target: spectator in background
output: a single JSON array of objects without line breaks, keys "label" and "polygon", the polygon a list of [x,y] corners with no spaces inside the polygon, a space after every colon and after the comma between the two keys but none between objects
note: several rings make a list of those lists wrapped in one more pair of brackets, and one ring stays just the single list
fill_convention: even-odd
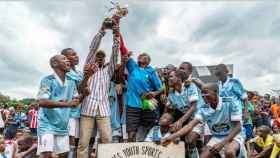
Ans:
[{"label": "spectator in background", "polygon": [[28,113],[30,124],[30,130],[33,135],[37,135],[37,130],[38,124],[37,119],[38,121],[38,105],[36,104],[31,104],[30,107],[30,109]]},{"label": "spectator in background", "polygon": [[14,149],[14,145],[12,141],[10,142],[5,141],[4,137],[1,134],[0,136],[0,158],[14,158],[14,154],[15,150]]},{"label": "spectator in background", "polygon": [[2,135],[4,131],[5,125],[5,118],[6,120],[4,113],[4,109],[1,105],[0,114],[0,135]]},{"label": "spectator in background", "polygon": [[[248,113],[247,115],[243,115],[243,127],[245,128],[246,140],[246,141],[254,137],[253,130],[253,122],[252,118],[254,113],[254,106],[251,101],[253,97],[253,94],[251,92],[247,92],[248,94],[248,102],[247,109]],[[244,106],[243,107],[244,109]]]},{"label": "spectator in background", "polygon": [[15,137],[18,126],[18,124],[15,118],[15,109],[12,107],[10,107],[9,110],[9,114],[6,120],[5,121],[5,129],[4,131],[5,139],[11,140]]},{"label": "spectator in background", "polygon": [[15,117],[16,121],[18,124],[18,128],[23,129],[26,127],[26,124],[28,120],[26,115],[23,111],[24,107],[24,105],[20,103],[16,106],[16,110]]},{"label": "spectator in background", "polygon": [[24,136],[19,139],[18,138],[17,145],[17,153],[16,153],[14,158],[32,158],[36,157],[36,154],[37,144],[34,144],[33,141],[33,137],[28,135]]},{"label": "spectator in background", "polygon": [[264,97],[260,100],[259,105],[260,109],[260,113],[262,120],[262,125],[267,125],[265,126],[271,127],[271,122],[272,114],[271,107],[271,103],[267,96],[265,97]]},{"label": "spectator in background", "polygon": [[279,119],[280,115],[280,108],[278,103],[277,102],[275,97],[272,97],[271,106],[272,118],[275,119]]},{"label": "spectator in background", "polygon": [[247,144],[247,148],[249,157],[252,158],[266,158],[270,157],[271,151],[272,153],[273,145],[273,137],[270,132],[271,132],[271,129],[267,126],[263,126],[263,125],[257,128],[257,132],[256,135],[258,136],[250,140]]}]

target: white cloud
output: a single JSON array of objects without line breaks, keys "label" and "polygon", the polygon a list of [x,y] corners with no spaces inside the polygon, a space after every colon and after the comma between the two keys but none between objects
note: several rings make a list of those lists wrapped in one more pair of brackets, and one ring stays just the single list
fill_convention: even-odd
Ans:
[{"label": "white cloud", "polygon": [[[269,3],[241,2],[135,2],[124,1],[129,4],[130,14],[122,21],[123,31],[129,48],[134,51],[136,56],[139,52],[145,51],[151,54],[153,65],[162,66],[169,63],[177,65],[183,61],[191,61],[194,65],[217,64],[223,62],[234,65],[235,76],[241,79],[246,88],[266,92],[271,88],[277,89],[278,83],[280,62],[278,56],[280,50],[279,43],[279,31],[273,27],[280,25],[279,10],[279,3]],[[1,47],[0,70],[4,76],[0,82],[1,92],[15,97],[35,97],[38,88],[38,84],[42,76],[51,73],[48,63],[50,57],[66,47],[73,47],[80,53],[82,65],[86,56],[89,42],[99,26],[104,15],[106,2],[71,2],[66,4],[57,2],[31,2],[27,3],[19,2],[1,2],[0,9],[0,49]],[[111,37],[106,35],[101,46],[109,54],[111,50]],[[266,10],[265,14],[258,13]]]}]

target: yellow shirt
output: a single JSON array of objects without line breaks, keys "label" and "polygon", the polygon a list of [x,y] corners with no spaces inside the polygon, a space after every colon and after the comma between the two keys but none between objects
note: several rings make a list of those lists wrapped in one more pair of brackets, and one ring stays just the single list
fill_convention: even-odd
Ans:
[{"label": "yellow shirt", "polygon": [[263,138],[258,136],[252,139],[250,142],[252,142],[256,143],[259,147],[264,148],[265,148],[273,144],[274,143],[273,138],[274,137],[270,135],[269,134],[265,140],[263,140]]},{"label": "yellow shirt", "polygon": [[[271,158],[277,158],[277,157],[279,153],[280,149],[279,145],[278,147],[277,144],[274,144],[270,157]],[[276,139],[280,139],[280,134],[276,134],[278,135],[274,135],[275,140]]]}]

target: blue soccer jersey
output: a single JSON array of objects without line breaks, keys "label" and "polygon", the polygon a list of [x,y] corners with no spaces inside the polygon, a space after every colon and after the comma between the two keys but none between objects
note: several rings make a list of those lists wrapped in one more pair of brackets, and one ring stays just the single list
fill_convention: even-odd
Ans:
[{"label": "blue soccer jersey", "polygon": [[121,120],[119,108],[118,99],[116,90],[115,86],[117,85],[113,82],[111,82],[109,95],[111,108],[111,122],[112,130],[115,130],[121,128]]},{"label": "blue soccer jersey", "polygon": [[[38,134],[41,135],[46,134],[63,135],[67,135],[68,133],[68,124],[70,116],[71,110],[71,108],[48,108],[40,107],[39,111],[38,122]],[[55,101],[60,101],[62,100],[67,101],[71,101],[76,95],[77,97],[77,92],[75,80],[74,80],[67,76],[66,75],[64,85],[62,82],[59,77],[55,74],[54,75],[50,75],[42,79],[38,95],[38,99],[47,99]]]},{"label": "blue soccer jersey", "polygon": [[236,104],[240,105],[241,108],[243,104],[242,101],[242,100],[247,98],[247,94],[243,86],[239,80],[234,78],[227,77],[227,79],[225,83],[223,85],[221,81],[219,81],[219,92],[220,97],[229,97],[233,98]]},{"label": "blue soccer jersey", "polygon": [[[83,79],[83,73],[79,71],[74,71],[72,68],[66,75],[70,77],[71,79],[75,81],[76,85],[77,88],[79,84]],[[71,109],[71,112],[70,117],[73,118],[80,118],[80,112],[81,106],[79,105],[78,107],[74,108]]]},{"label": "blue soccer jersey", "polygon": [[228,136],[231,131],[233,127],[233,121],[240,121],[241,123],[242,117],[242,113],[240,107],[236,104],[234,104],[231,98],[223,98],[219,97],[219,102],[216,109],[211,108],[208,104],[204,107],[200,108],[198,112],[196,113],[195,118],[208,125],[212,135],[215,136]]},{"label": "blue soccer jersey", "polygon": [[169,93],[168,100],[167,104],[168,108],[175,109],[177,109],[184,113],[190,108],[192,102],[197,102],[197,110],[205,104],[200,91],[195,84],[191,83],[188,87],[183,86],[182,88],[183,88],[181,93],[178,92],[173,90]]}]

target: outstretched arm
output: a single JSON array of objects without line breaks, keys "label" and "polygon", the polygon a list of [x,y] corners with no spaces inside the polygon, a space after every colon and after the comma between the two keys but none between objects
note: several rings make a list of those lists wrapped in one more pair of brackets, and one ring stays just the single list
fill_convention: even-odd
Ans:
[{"label": "outstretched arm", "polygon": [[191,122],[175,133],[174,133],[167,137],[161,140],[161,144],[165,146],[165,145],[169,145],[168,144],[176,139],[188,134],[199,122],[200,124],[200,121],[198,119],[194,118]]},{"label": "outstretched arm", "polygon": [[110,61],[108,69],[108,72],[111,79],[113,75],[116,68],[119,52],[120,46],[120,36],[119,27],[118,25],[114,25],[113,28],[113,41],[112,52]]},{"label": "outstretched arm", "polygon": [[90,50],[88,55],[86,59],[85,65],[89,64],[93,64],[95,59],[96,52],[100,45],[102,38],[105,34],[106,27],[105,26],[104,21],[100,30],[94,37],[90,45]]}]

